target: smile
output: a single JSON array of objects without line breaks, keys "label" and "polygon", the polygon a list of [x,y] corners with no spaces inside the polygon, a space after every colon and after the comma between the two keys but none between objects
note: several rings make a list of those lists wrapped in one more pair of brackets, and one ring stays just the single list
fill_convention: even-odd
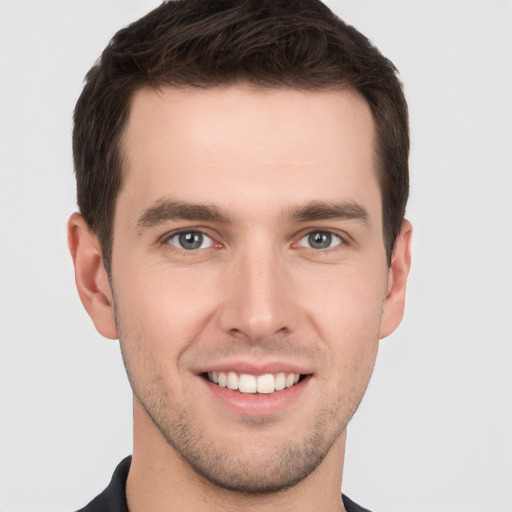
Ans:
[{"label": "smile", "polygon": [[205,375],[209,381],[221,387],[247,394],[269,394],[289,388],[293,386],[299,382],[301,375],[294,373],[284,373],[256,375],[243,373],[239,374],[233,371],[224,372],[221,371],[217,372],[209,372]]}]

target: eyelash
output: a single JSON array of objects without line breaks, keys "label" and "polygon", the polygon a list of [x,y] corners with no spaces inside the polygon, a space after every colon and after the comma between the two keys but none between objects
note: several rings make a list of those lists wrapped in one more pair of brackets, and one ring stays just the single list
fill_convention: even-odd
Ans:
[{"label": "eyelash", "polygon": [[[194,255],[204,251],[222,247],[223,244],[216,242],[214,238],[201,229],[197,228],[195,229],[184,229],[165,235],[162,239],[162,244],[172,247],[172,249],[186,255]],[[338,234],[326,229],[314,229],[303,234],[291,245],[311,250],[318,254],[324,254],[338,250],[342,246],[348,245],[347,236],[345,236]],[[198,234],[211,240],[211,243],[208,247],[192,249],[186,249],[177,245],[172,244],[171,240],[182,235],[187,235],[190,234]],[[324,248],[316,248],[300,244],[301,241],[316,234],[326,235],[332,238],[336,243],[332,246]]]},{"label": "eyelash", "polygon": [[[326,230],[313,230],[303,235],[299,240],[298,245],[301,247],[305,247],[313,250],[318,253],[325,253],[334,250],[341,245],[345,244],[345,242],[341,236],[330,231]],[[301,242],[307,238],[309,243],[312,243],[311,237],[315,235],[320,235],[323,237],[327,236],[330,243],[335,241],[335,245],[327,247],[319,248],[312,247],[309,245],[303,245]]]},{"label": "eyelash", "polygon": [[[214,238],[206,233],[204,230],[198,229],[182,229],[182,230],[174,232],[164,236],[162,240],[162,244],[170,246],[175,250],[187,255],[192,255],[196,254],[200,251],[203,251],[215,248],[216,247],[220,247],[222,244],[216,242]],[[188,235],[190,234],[197,234],[203,237],[207,237],[211,242],[209,246],[204,248],[186,249],[177,245],[171,244],[171,240],[182,235]]]}]

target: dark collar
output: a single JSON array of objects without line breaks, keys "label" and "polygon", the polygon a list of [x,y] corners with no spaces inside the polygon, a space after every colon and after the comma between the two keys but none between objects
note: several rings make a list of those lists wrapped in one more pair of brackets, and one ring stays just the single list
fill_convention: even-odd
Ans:
[{"label": "dark collar", "polygon": [[[85,507],[77,512],[128,512],[125,490],[125,486],[131,463],[131,455],[122,461],[117,467],[113,475],[109,486],[98,496]],[[342,495],[343,502],[347,512],[371,512],[356,504],[347,497]]]}]

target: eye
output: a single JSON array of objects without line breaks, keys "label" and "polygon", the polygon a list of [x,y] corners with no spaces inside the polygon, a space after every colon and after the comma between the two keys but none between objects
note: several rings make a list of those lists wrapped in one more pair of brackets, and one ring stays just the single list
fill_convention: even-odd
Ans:
[{"label": "eye", "polygon": [[309,233],[300,239],[299,246],[312,248],[318,250],[328,249],[336,246],[341,244],[342,242],[341,238],[333,233],[321,231],[314,231]]},{"label": "eye", "polygon": [[189,251],[195,251],[200,249],[204,249],[214,246],[214,241],[210,237],[200,231],[183,231],[170,236],[167,242],[175,247]]}]

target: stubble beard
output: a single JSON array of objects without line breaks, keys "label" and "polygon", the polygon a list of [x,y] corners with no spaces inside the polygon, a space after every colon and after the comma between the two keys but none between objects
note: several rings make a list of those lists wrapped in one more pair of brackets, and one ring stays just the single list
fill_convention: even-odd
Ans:
[{"label": "stubble beard", "polygon": [[[147,356],[152,357],[141,349],[141,340],[134,340],[135,353],[131,354],[123,340],[122,324],[116,309],[116,319],[124,364],[135,398],[166,442],[186,465],[207,482],[222,489],[250,495],[277,493],[298,484],[316,470],[343,433],[362,400],[366,387],[356,396],[351,392],[340,393],[326,408],[320,410],[299,441],[284,442],[280,446],[252,456],[240,456],[241,450],[227,444],[221,447],[215,446],[215,439],[209,439],[201,429],[185,403],[171,401],[162,378],[154,375]],[[131,365],[131,361],[137,361],[141,379],[137,379]],[[256,436],[256,443],[261,442],[262,436]],[[264,420],[259,427],[265,428]],[[254,442],[249,437],[248,443]]]},{"label": "stubble beard", "polygon": [[[198,475],[209,483],[226,490],[253,495],[275,493],[295,486],[315,471],[344,431],[349,420],[355,411],[357,405],[351,410],[349,418],[345,421],[338,421],[333,428],[332,420],[337,411],[322,411],[300,441],[284,443],[278,448],[251,455],[240,456],[241,450],[227,446],[218,447],[208,440],[183,404],[171,404],[167,401],[165,392],[159,391],[153,387],[152,391],[145,389],[142,394],[144,398],[134,391],[135,397],[167,443],[179,457],[186,464]],[[256,436],[257,443],[261,442],[261,436]],[[249,436],[248,443],[252,442]]]},{"label": "stubble beard", "polygon": [[[191,413],[183,403],[173,403],[169,401],[166,390],[161,388],[161,379],[155,379],[140,389],[134,381],[128,362],[123,355],[128,375],[135,397],[163,438],[183,462],[208,483],[226,490],[252,495],[274,493],[285,490],[298,484],[315,471],[345,430],[359,403],[347,403],[346,397],[338,396],[335,407],[321,411],[299,441],[282,443],[279,447],[267,450],[245,451],[226,443],[220,446],[203,432]],[[257,435],[261,428],[265,428],[264,420],[261,425],[252,424],[256,434],[253,441],[249,434],[247,443],[261,443],[264,436]]]}]

